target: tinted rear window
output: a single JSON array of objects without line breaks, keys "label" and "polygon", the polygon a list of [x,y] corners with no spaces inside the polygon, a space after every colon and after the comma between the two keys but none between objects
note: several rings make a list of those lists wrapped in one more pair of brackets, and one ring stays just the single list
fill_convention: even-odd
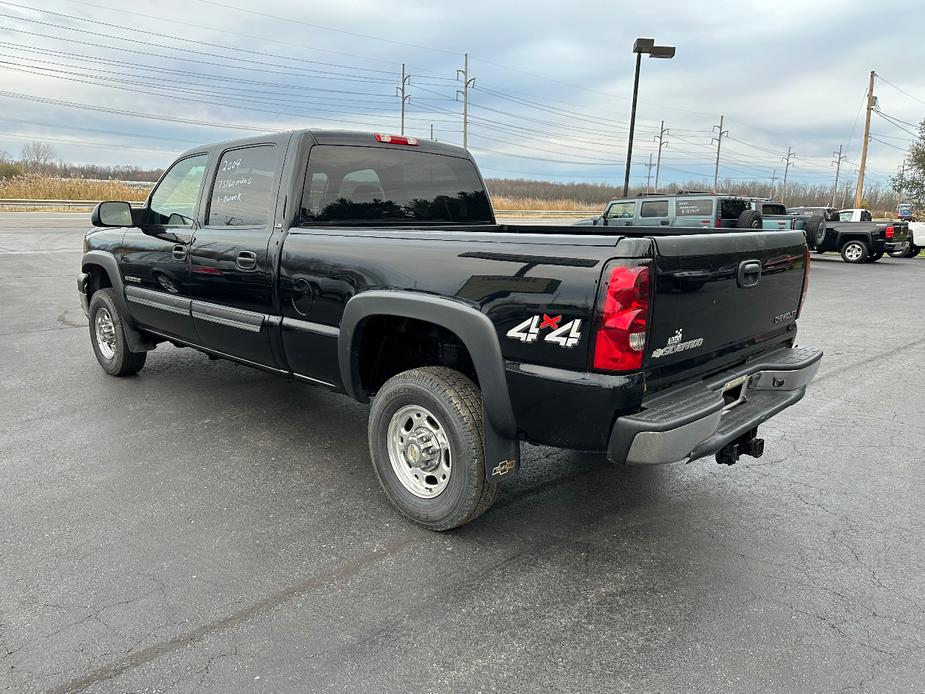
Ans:
[{"label": "tinted rear window", "polygon": [[703,216],[712,217],[713,209],[713,199],[686,199],[678,198],[676,201],[676,212],[677,216]]},{"label": "tinted rear window", "polygon": [[311,149],[301,207],[302,222],[306,224],[317,223],[491,223],[492,217],[489,200],[473,163],[463,158],[423,152],[413,149],[324,145],[316,145]]},{"label": "tinted rear window", "polygon": [[761,205],[762,214],[777,215],[783,215],[787,214],[785,206],[783,204],[769,203],[765,203]]}]

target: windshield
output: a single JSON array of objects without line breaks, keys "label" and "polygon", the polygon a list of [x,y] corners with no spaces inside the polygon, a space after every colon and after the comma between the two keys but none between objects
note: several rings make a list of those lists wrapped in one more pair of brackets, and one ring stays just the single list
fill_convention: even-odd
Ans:
[{"label": "windshield", "polygon": [[474,164],[468,159],[424,152],[411,148],[398,149],[377,147],[317,145],[311,149],[301,205],[302,224],[327,223],[390,223],[401,224],[492,223],[492,213],[488,197]]}]

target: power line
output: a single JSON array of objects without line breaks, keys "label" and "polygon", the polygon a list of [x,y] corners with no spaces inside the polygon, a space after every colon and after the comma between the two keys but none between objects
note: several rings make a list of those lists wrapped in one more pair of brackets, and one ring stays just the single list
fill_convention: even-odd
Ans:
[{"label": "power line", "polygon": [[899,87],[887,80],[881,75],[878,72],[877,77],[880,81],[885,83],[901,93],[914,100],[924,105],[925,105],[925,101],[913,95]]},{"label": "power line", "polygon": [[[253,132],[266,132],[271,129],[264,127],[207,121],[152,114],[146,114],[120,109],[90,105],[77,102],[72,102],[51,98],[0,90],[0,97],[3,97],[39,103],[51,104],[86,110],[145,119],[223,129],[241,130]],[[274,132],[283,132],[278,130]]]},{"label": "power line", "polygon": [[[136,38],[125,38],[87,30],[83,28],[71,27],[18,16],[0,13],[0,17],[8,18],[86,35],[130,42],[133,45],[142,45],[208,57],[215,57],[213,53],[165,45]],[[369,83],[390,83],[390,79],[369,76],[347,75],[331,71],[315,69],[223,55],[218,57],[228,60],[266,67],[278,67],[310,74],[316,79],[338,79],[342,81]],[[112,28],[124,29],[129,36],[136,30],[111,24]],[[168,39],[185,40],[160,33],[160,36]],[[22,31],[14,28],[4,28],[9,31]],[[59,37],[48,37],[58,40],[69,40]],[[192,42],[201,45],[217,45],[215,44],[201,44],[197,41]],[[106,48],[120,49],[113,46],[102,46]],[[171,59],[179,59],[175,57],[161,55]],[[11,4],[1,0],[0,4]],[[248,53],[242,49],[233,49]]]},{"label": "power line", "polygon": [[[221,49],[226,51],[293,61],[294,62],[332,67],[363,72],[381,73],[387,75],[392,72],[372,68],[358,67],[309,59],[262,51],[251,48],[246,49],[209,42],[201,39],[195,39],[163,33],[137,27],[130,27],[100,20],[92,19],[12,2],[8,0],[0,0],[1,5],[40,12],[44,14],[76,21],[88,23],[108,28],[126,31],[132,34],[141,34],[195,45]],[[82,29],[66,27],[73,30],[82,31]],[[375,79],[389,81],[387,77]],[[297,47],[302,47],[296,44],[288,44]],[[28,21],[33,21],[26,18],[20,17]],[[117,36],[112,38],[122,38]]]}]

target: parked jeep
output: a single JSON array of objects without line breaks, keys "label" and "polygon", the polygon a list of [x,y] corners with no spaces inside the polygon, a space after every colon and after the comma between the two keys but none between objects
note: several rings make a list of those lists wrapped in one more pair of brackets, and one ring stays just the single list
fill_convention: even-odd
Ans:
[{"label": "parked jeep", "polygon": [[610,201],[600,216],[576,222],[577,225],[609,226],[648,226],[726,228],[761,228],[760,215],[752,210],[749,199],[741,196],[692,191],[679,191],[675,193],[653,193]]}]

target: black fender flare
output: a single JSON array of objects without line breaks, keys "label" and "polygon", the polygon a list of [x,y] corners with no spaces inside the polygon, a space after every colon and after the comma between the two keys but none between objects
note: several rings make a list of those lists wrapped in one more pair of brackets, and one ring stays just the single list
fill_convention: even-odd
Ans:
[{"label": "black fender flare", "polygon": [[505,371],[505,363],[494,326],[488,317],[472,306],[453,299],[407,291],[371,290],[356,295],[347,302],[341,323],[338,346],[338,357],[341,379],[346,393],[360,402],[368,402],[368,396],[360,385],[358,363],[363,321],[371,316],[386,315],[423,320],[440,326],[456,334],[469,352],[482,389],[486,478],[493,481],[508,477],[519,467],[520,447]]},{"label": "black fender flare", "polygon": [[113,254],[105,251],[97,250],[92,250],[84,253],[81,262],[81,271],[86,273],[93,266],[97,266],[103,269],[108,276],[113,289],[114,299],[124,318],[123,325],[125,336],[130,350],[136,352],[154,350],[156,344],[146,337],[137,329],[125,298],[124,286],[119,268],[118,262]]}]

